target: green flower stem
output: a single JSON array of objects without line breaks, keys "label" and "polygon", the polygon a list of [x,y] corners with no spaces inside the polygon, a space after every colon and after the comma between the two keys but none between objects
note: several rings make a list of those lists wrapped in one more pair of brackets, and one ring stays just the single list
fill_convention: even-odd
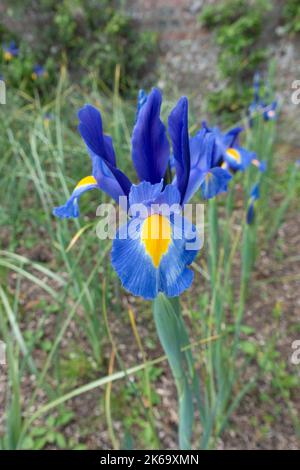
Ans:
[{"label": "green flower stem", "polygon": [[193,395],[190,383],[190,378],[195,376],[192,360],[190,355],[183,352],[182,348],[188,341],[188,337],[181,316],[179,303],[178,299],[169,299],[162,294],[159,294],[153,303],[153,313],[158,335],[162,346],[166,354],[177,388],[179,407],[179,445],[180,449],[185,450],[191,449],[192,430],[194,418]]}]

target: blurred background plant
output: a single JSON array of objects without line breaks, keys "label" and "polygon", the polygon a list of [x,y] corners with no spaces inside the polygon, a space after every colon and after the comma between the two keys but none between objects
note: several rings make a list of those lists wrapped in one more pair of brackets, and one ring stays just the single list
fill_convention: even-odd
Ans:
[{"label": "blurred background plant", "polygon": [[271,8],[271,2],[267,0],[256,0],[248,2],[241,0],[224,0],[215,5],[209,5],[204,8],[199,18],[200,22],[214,32],[216,44],[220,47],[218,62],[221,78],[227,80],[227,86],[219,92],[212,92],[208,99],[208,108],[211,113],[231,113],[240,113],[246,106],[251,98],[250,87],[245,85],[250,83],[254,73],[267,58],[267,50],[261,43],[261,38],[266,22],[266,18]]},{"label": "blurred background plant", "polygon": [[[39,2],[13,0],[9,2],[8,13],[12,18],[30,22],[30,37],[24,37],[21,27],[17,34],[15,27],[9,27],[4,17],[0,22],[0,40],[3,44],[13,39],[20,48],[19,55],[8,62],[2,56],[1,73],[11,85],[19,88],[31,94],[36,87],[45,94],[53,92],[55,85],[55,77],[61,66],[66,66],[73,79],[86,84],[92,75],[96,76],[101,86],[111,88],[114,80],[114,74],[116,66],[120,66],[120,91],[128,93],[137,87],[140,79],[153,67],[155,54],[157,46],[157,36],[154,32],[138,30],[136,22],[126,13],[123,1],[98,0],[66,0],[59,2],[52,0],[43,0]],[[47,77],[42,77],[33,84],[32,75],[35,64],[41,64],[47,73]]]},{"label": "blurred background plant", "polygon": [[298,1],[296,0],[288,0],[285,2],[283,15],[284,19],[284,26],[286,31],[290,33],[299,33],[300,31],[300,5]]},{"label": "blurred background plant", "polygon": [[251,99],[251,90],[249,85],[256,70],[264,68],[272,56],[272,52],[268,44],[267,37],[273,34],[275,29],[279,28],[280,34],[295,33],[300,31],[299,21],[300,9],[298,0],[289,0],[284,3],[283,7],[270,0],[226,0],[204,6],[199,17],[200,23],[213,33],[215,42],[219,49],[218,66],[221,79],[226,81],[226,86],[220,90],[210,92],[207,101],[208,111],[212,113],[222,113],[224,120],[235,115],[237,117],[247,105]]}]

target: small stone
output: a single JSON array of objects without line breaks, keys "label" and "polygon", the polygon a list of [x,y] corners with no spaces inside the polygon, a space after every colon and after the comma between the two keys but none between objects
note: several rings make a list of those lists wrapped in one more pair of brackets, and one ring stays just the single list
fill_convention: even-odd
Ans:
[{"label": "small stone", "polygon": [[195,1],[194,1],[190,7],[190,9],[189,9],[192,14],[194,14],[198,13],[201,9],[203,5],[203,0],[197,0]]}]

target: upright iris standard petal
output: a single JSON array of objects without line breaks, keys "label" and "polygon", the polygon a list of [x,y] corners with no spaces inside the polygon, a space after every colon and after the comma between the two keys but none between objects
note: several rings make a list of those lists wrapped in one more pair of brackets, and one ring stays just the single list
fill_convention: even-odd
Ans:
[{"label": "upright iris standard petal", "polygon": [[140,110],[132,135],[132,160],[137,173],[141,181],[147,181],[153,184],[160,182],[165,175],[167,167],[169,155],[169,146],[164,125],[160,119],[160,111],[162,99],[160,91],[154,88],[149,95],[145,103]]},{"label": "upright iris standard petal", "polygon": [[53,214],[58,217],[63,218],[75,218],[79,216],[79,207],[78,202],[83,193],[90,190],[98,188],[97,180],[92,175],[86,177],[79,181],[79,182],[74,189],[71,196],[68,200],[63,206],[53,208]]},{"label": "upright iris standard petal", "polygon": [[181,203],[185,199],[185,195],[188,185],[190,173],[190,154],[188,128],[188,101],[186,97],[182,97],[172,111],[168,119],[169,133],[171,138],[175,163],[177,186],[181,195]]},{"label": "upright iris standard petal", "polygon": [[111,138],[103,134],[103,130],[101,114],[96,108],[88,104],[79,110],[78,115],[80,122],[78,127],[79,131],[87,146],[90,149],[97,155],[104,159],[106,161],[115,166],[116,166],[116,159],[114,150]]},{"label": "upright iris standard petal", "polygon": [[111,137],[103,134],[101,114],[97,109],[90,105],[86,105],[79,111],[78,115],[80,122],[78,129],[89,150],[94,154],[101,158],[116,180],[122,189],[123,194],[128,195],[131,187],[131,183],[127,176],[120,170],[116,166],[116,160],[111,138]]}]

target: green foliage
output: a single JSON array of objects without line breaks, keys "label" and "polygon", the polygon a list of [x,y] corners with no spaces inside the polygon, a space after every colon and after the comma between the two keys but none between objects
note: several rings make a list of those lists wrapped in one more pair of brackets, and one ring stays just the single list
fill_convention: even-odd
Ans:
[{"label": "green foliage", "polygon": [[287,0],[285,3],[283,11],[283,16],[285,23],[285,28],[288,32],[295,33],[299,33],[300,31],[300,4],[299,0]]},{"label": "green foliage", "polygon": [[58,416],[50,415],[47,419],[44,426],[37,426],[33,428],[29,434],[25,439],[23,443],[23,449],[37,450],[42,449],[49,445],[50,446],[54,446],[60,449],[64,449],[68,448],[70,449],[74,448],[72,444],[73,444],[71,439],[68,443],[63,433],[63,428],[69,424],[74,418],[74,413],[64,408],[60,408]]},{"label": "green foliage", "polygon": [[208,28],[214,30],[216,43],[220,48],[218,63],[221,78],[227,81],[224,88],[216,92],[212,92],[208,98],[208,108],[211,113],[235,113],[244,108],[249,101],[250,94],[249,89],[245,84],[252,78],[253,73],[258,67],[267,57],[267,52],[265,48],[261,47],[258,43],[264,26],[265,16],[269,10],[270,4],[268,0],[255,0],[251,3],[244,0],[226,0],[214,5],[209,5],[204,8],[200,16],[200,22]]},{"label": "green foliage", "polygon": [[19,89],[33,95],[35,90],[44,93],[48,90],[49,85],[55,81],[55,68],[53,59],[49,56],[43,65],[45,69],[45,75],[36,79],[33,78],[34,68],[37,64],[36,57],[30,49],[25,43],[22,43],[17,57],[13,57],[9,62],[4,60],[4,56],[1,52],[0,61],[0,70],[8,87]]},{"label": "green foliage", "polygon": [[203,10],[200,16],[200,19],[203,24],[210,29],[221,25],[227,23],[233,22],[245,14],[245,0],[230,0],[228,1],[222,1],[217,3],[213,5],[207,5]]},{"label": "green foliage", "polygon": [[[97,77],[102,85],[111,88],[113,84],[116,66],[120,66],[120,89],[125,91],[137,86],[153,57],[157,42],[156,34],[149,31],[139,31],[138,26],[127,14],[120,9],[117,2],[112,2],[108,0],[66,0],[59,2],[52,0],[44,0],[40,3],[37,13],[37,20],[32,23],[32,33],[33,39],[30,44],[10,31],[6,31],[3,24],[0,30],[0,41],[6,41],[14,38],[20,47],[19,57],[15,58],[8,64],[1,62],[1,72],[7,81],[14,87],[18,87],[31,93],[36,86],[43,92],[46,88],[49,94],[49,84],[55,83],[55,77],[61,65],[65,64],[75,80],[87,81],[91,73]],[[47,71],[46,78],[40,79],[34,84],[31,76],[33,67],[37,63],[43,65]],[[26,4],[22,4],[17,0],[9,8],[22,9],[26,18]],[[39,16],[46,18],[42,26],[39,21]]]}]

